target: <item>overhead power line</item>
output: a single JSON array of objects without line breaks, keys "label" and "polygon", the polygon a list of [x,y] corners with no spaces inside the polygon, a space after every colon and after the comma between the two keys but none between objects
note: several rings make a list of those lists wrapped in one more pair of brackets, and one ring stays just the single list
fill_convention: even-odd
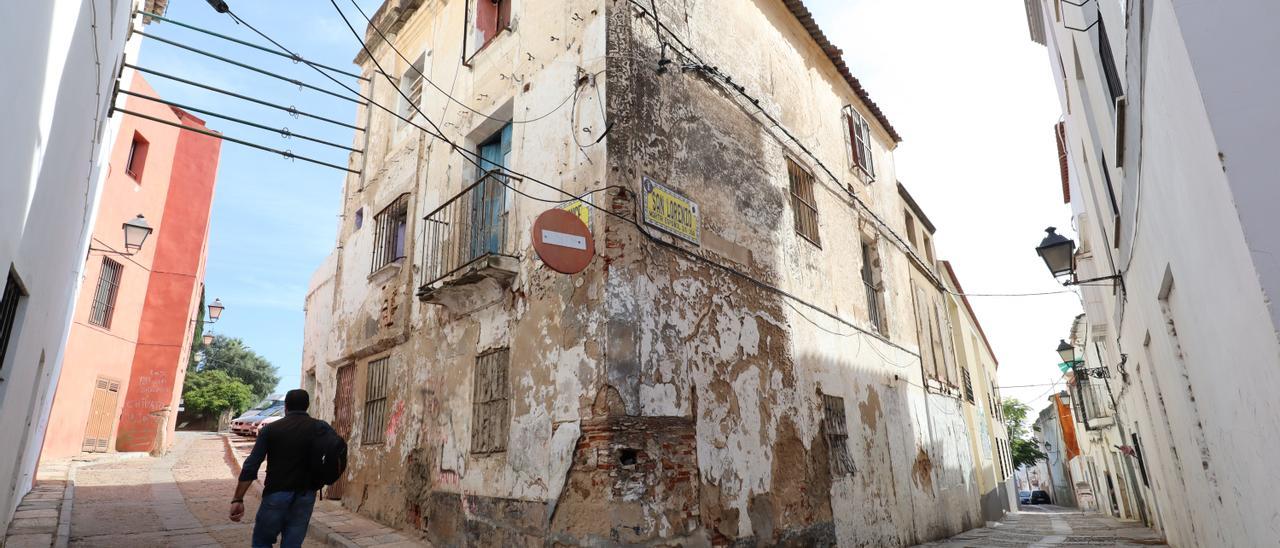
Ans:
[{"label": "overhead power line", "polygon": [[285,138],[297,138],[363,154],[364,151],[329,141],[292,132],[287,128],[275,128],[254,122],[231,116],[170,101],[126,90],[120,88],[119,93],[189,111],[207,115],[279,134]]},{"label": "overhead power line", "polygon": [[296,159],[356,174],[361,173],[346,167],[295,154],[291,151],[274,148],[223,135],[219,133],[174,122],[160,118],[118,107],[112,107],[112,112],[120,112],[151,121],[223,140],[266,151],[275,153],[289,159]]},{"label": "overhead power line", "polygon": [[300,116],[314,119],[349,128],[357,131],[364,132],[364,128],[330,118],[299,110],[292,106],[285,106],[255,98],[234,92],[151,69],[142,67],[126,62],[123,66],[148,74],[154,75],[162,78],[211,91],[283,111],[296,117]]},{"label": "overhead power line", "polygon": [[[347,96],[307,83],[237,61],[168,39],[134,30],[138,35],[211,58],[248,70],[295,85],[301,88],[309,89],[364,106],[365,103]],[[309,62],[305,62],[310,66],[316,66]]]},{"label": "overhead power line", "polygon": [[[182,22],[167,18],[158,14],[142,11],[141,14],[147,17],[172,24],[208,35],[256,49],[268,53],[289,59],[297,63],[311,63],[301,57],[266,47]],[[314,62],[316,66],[363,81],[370,81],[366,77],[340,69]]]}]

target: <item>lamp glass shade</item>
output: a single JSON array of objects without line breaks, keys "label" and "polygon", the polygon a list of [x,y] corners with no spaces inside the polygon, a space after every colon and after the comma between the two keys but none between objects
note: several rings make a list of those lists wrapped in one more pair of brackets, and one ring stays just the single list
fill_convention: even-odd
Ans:
[{"label": "lamp glass shade", "polygon": [[124,231],[125,243],[126,250],[140,250],[148,236],[153,232],[153,228],[147,223],[143,215],[139,214],[136,218],[127,222],[123,223],[122,227]]},{"label": "lamp glass shade", "polygon": [[1076,356],[1076,351],[1075,346],[1061,339],[1056,351],[1064,362],[1069,364],[1077,361]]},{"label": "lamp glass shade", "polygon": [[214,299],[216,300],[208,305],[208,316],[211,323],[218,320],[225,307],[219,299]]},{"label": "lamp glass shade", "polygon": [[203,345],[207,346],[211,344],[214,340],[215,335],[212,333],[205,333],[202,337],[202,341]]},{"label": "lamp glass shade", "polygon": [[1074,241],[1057,234],[1055,227],[1048,227],[1046,231],[1047,235],[1036,249],[1036,251],[1044,261],[1053,276],[1057,277],[1071,274],[1074,270]]}]

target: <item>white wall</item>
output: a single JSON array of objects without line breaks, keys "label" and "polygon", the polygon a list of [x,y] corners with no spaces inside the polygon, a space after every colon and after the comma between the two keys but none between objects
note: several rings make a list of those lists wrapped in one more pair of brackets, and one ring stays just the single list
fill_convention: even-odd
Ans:
[{"label": "white wall", "polygon": [[56,379],[86,251],[88,233],[94,219],[106,150],[101,144],[113,142],[106,108],[126,43],[131,2],[53,0],[41,2],[7,2],[0,6],[0,74],[4,74],[5,101],[0,102],[0,116],[6,127],[0,145],[0,164],[12,170],[0,180],[0,276],[15,270],[29,295],[20,308],[0,378],[0,431],[5,433],[5,445],[0,451],[0,529],[6,528],[16,503],[30,487],[53,389],[50,379]]}]

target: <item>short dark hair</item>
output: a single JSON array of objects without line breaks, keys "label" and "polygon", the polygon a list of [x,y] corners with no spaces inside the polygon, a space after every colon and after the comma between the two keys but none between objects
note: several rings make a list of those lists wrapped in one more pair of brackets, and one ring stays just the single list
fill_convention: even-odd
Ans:
[{"label": "short dark hair", "polygon": [[287,392],[285,396],[285,407],[286,411],[306,411],[309,407],[309,396],[308,392],[302,389],[294,389]]}]

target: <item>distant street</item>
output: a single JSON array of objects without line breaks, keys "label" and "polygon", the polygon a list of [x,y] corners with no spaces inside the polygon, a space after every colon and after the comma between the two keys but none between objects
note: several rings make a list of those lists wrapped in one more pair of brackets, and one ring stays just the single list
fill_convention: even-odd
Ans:
[{"label": "distant street", "polygon": [[995,526],[971,530],[948,539],[920,545],[932,547],[1029,547],[1060,546],[1167,546],[1159,536],[1150,529],[1133,522],[1125,522],[1097,513],[1083,513],[1073,508],[1067,508],[1051,505],[1022,505],[1018,514],[1010,514]]}]

